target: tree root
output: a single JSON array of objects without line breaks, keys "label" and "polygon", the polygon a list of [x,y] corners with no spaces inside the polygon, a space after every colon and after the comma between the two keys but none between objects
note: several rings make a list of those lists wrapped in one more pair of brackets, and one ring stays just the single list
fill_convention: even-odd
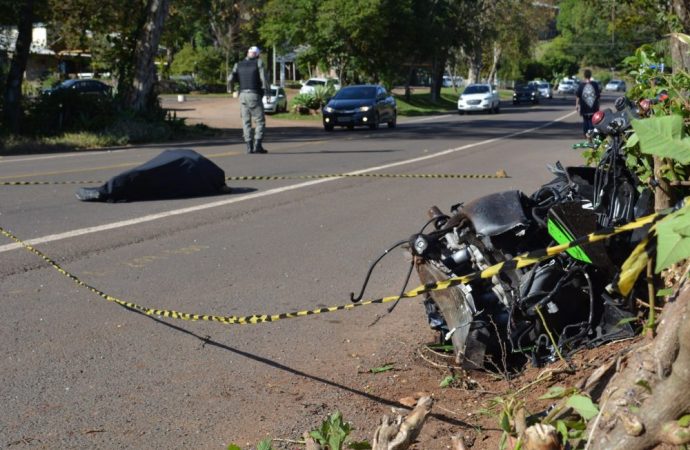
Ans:
[{"label": "tree root", "polygon": [[413,411],[404,419],[400,416],[392,420],[386,415],[383,416],[381,424],[375,432],[372,446],[372,450],[405,450],[413,443],[421,430],[426,418],[430,412],[433,402],[432,397],[421,397]]}]

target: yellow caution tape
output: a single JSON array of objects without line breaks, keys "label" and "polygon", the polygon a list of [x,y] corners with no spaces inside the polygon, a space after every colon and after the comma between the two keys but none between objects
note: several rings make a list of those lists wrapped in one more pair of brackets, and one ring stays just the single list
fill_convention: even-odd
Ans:
[{"label": "yellow caution tape", "polygon": [[[231,176],[226,177],[225,180],[230,181],[270,181],[274,180],[309,179],[340,178],[368,177],[373,178],[411,178],[434,179],[495,179],[508,178],[507,174],[504,170],[500,170],[493,174],[406,174],[384,173],[353,173],[331,174],[297,175],[269,175]],[[104,180],[71,180],[69,181],[0,181],[0,186],[20,186],[43,185],[60,185],[83,184],[105,184]]]},{"label": "yellow caution tape", "polygon": [[209,321],[227,324],[255,324],[305,316],[351,309],[362,306],[392,302],[405,298],[412,298],[428,292],[443,290],[479,279],[487,279],[502,272],[526,267],[545,260],[574,247],[585,245],[607,239],[615,235],[647,226],[658,220],[661,214],[652,214],[622,226],[598,231],[566,243],[521,255],[497,264],[482,271],[441,281],[421,285],[398,296],[392,296],[342,305],[273,315],[229,316],[223,316],[204,314],[198,314],[152,308],[121,300],[106,293],[86,283],[63,268],[56,262],[29,244],[24,242],[0,226],[0,233],[21,245],[25,249],[38,256],[59,272],[72,280],[77,284],[91,291],[108,301],[116,303],[121,306],[141,312],[147,315],[159,316],[189,321]]}]

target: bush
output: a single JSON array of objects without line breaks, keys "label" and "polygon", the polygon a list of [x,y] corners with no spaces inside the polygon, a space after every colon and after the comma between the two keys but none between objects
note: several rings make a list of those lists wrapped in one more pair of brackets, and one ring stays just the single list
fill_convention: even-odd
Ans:
[{"label": "bush", "polygon": [[114,119],[117,109],[113,98],[102,95],[82,95],[73,92],[66,91],[55,93],[51,95],[42,95],[34,99],[27,99],[26,112],[27,110],[26,129],[35,135],[48,135],[70,131],[93,131],[103,129]]},{"label": "bush", "polygon": [[173,80],[161,80],[157,82],[156,91],[160,94],[188,94],[190,91],[190,87],[186,83]]}]

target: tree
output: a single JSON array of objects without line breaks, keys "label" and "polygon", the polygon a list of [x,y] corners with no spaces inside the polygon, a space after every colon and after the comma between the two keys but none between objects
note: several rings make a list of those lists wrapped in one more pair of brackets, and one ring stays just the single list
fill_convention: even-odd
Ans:
[{"label": "tree", "polygon": [[44,12],[46,5],[44,1],[38,0],[24,0],[19,2],[10,0],[1,0],[0,9],[4,12],[3,25],[17,25],[18,34],[13,55],[7,76],[3,101],[3,120],[5,125],[13,133],[21,132],[22,118],[21,102],[22,94],[21,88],[30,50],[34,20]]},{"label": "tree", "polygon": [[154,87],[156,79],[156,72],[154,61],[156,56],[164,22],[168,12],[168,6],[169,0],[148,0],[145,21],[139,30],[139,34],[134,51],[132,77],[119,81],[122,83],[121,94],[126,106],[135,111],[140,113],[148,111],[155,100]]}]

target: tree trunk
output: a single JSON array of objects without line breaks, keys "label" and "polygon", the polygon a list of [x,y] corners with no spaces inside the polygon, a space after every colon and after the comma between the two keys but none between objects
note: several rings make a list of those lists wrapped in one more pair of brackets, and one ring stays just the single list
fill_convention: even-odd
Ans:
[{"label": "tree trunk", "polygon": [[156,76],[156,71],[154,61],[157,53],[164,22],[168,12],[169,0],[149,0],[147,6],[147,17],[135,50],[135,60],[134,75],[131,88],[126,98],[126,105],[136,112],[145,112],[151,104]]},{"label": "tree trunk", "polygon": [[654,178],[658,183],[654,189],[655,199],[654,206],[656,212],[671,207],[675,203],[675,199],[669,181],[663,178],[661,169],[667,163],[664,159],[658,156],[653,156],[654,170]]},{"label": "tree trunk", "polygon": [[468,64],[469,68],[468,75],[468,83],[478,83],[480,80],[482,65],[482,53],[480,48],[474,51],[468,58]]},{"label": "tree trunk", "polygon": [[[658,326],[659,333],[655,339],[630,354],[625,361],[623,370],[616,374],[607,386],[599,402],[601,409],[600,416],[590,422],[589,429],[591,436],[587,447],[592,450],[611,449],[639,450],[652,448],[662,442],[679,443],[678,434],[688,434],[688,429],[678,428],[676,420],[682,415],[690,411],[690,391],[687,387],[690,382],[690,311],[687,306],[690,301],[690,283],[684,283],[675,301],[667,303]],[[675,436],[668,436],[669,431],[675,431]]]},{"label": "tree trunk", "polygon": [[493,55],[492,66],[488,78],[488,82],[492,84],[496,84],[497,80],[498,63],[499,63],[502,53],[502,48],[500,43],[495,43],[493,49]]},{"label": "tree trunk", "polygon": [[431,77],[431,102],[434,103],[438,102],[440,99],[440,94],[442,85],[443,75],[445,68],[446,58],[446,54],[444,51],[442,55],[436,54],[434,56],[432,64]]},{"label": "tree trunk", "polygon": [[34,11],[34,0],[25,0],[20,9],[20,14],[18,26],[18,35],[7,79],[4,96],[4,113],[5,125],[14,133],[20,133],[22,120],[21,99],[22,95],[21,88],[26,67],[30,51],[30,47],[32,40],[32,35]]},{"label": "tree trunk", "polygon": [[[690,67],[690,54],[688,46],[677,38],[672,35],[671,40],[671,56],[673,64],[673,72],[676,73],[681,70],[687,71]],[[672,4],[673,12],[678,18],[684,32],[687,33],[690,31],[690,0],[673,0]]]}]

